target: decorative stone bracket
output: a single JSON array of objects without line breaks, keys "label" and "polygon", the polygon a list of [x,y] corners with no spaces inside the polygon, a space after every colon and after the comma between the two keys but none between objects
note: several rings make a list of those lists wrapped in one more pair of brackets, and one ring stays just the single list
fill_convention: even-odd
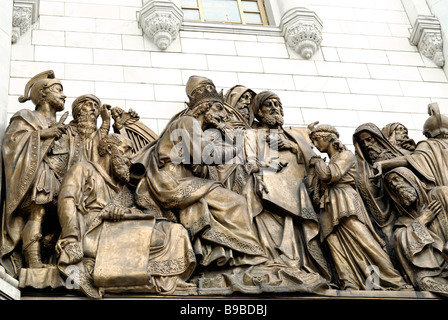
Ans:
[{"label": "decorative stone bracket", "polygon": [[282,17],[280,25],[281,32],[285,39],[287,45],[306,59],[310,59],[318,50],[322,41],[322,22],[315,12],[312,11],[305,8],[294,8],[287,11]]},{"label": "decorative stone bracket", "polygon": [[170,1],[156,0],[149,0],[143,7],[140,13],[139,22],[140,26],[148,38],[152,41],[162,50],[166,49],[178,35],[183,18],[183,12],[177,5]]},{"label": "decorative stone bracket", "polygon": [[441,27],[439,22],[437,18],[433,16],[425,16],[419,15],[415,23],[411,34],[410,39],[411,44],[416,45],[421,53],[425,56],[432,60],[438,67],[443,67],[445,63],[442,48],[443,50],[443,43],[442,38]]},{"label": "decorative stone bracket", "polygon": [[30,29],[33,24],[37,21],[39,12],[39,0],[15,0],[13,6],[12,32],[11,42],[14,43],[20,38],[20,36]]}]

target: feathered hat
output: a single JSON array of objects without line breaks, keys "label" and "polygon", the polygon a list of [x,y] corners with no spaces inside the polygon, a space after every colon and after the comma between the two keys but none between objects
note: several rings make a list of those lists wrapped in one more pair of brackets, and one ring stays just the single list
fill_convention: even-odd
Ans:
[{"label": "feathered hat", "polygon": [[60,80],[55,78],[54,70],[49,70],[40,73],[31,78],[27,83],[24,91],[24,95],[19,97],[18,99],[21,104],[31,99],[34,105],[38,104],[41,93],[41,90],[45,87],[49,87],[55,84],[58,84],[62,86]]}]

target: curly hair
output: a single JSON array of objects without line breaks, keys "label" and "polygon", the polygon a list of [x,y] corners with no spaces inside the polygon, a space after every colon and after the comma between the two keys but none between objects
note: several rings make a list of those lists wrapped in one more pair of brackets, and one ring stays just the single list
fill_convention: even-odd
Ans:
[{"label": "curly hair", "polygon": [[108,153],[108,147],[110,146],[114,146],[112,147],[116,148],[123,143],[123,141],[124,137],[118,134],[112,133],[109,134],[104,136],[100,141],[98,147],[98,152],[101,157],[104,156]]},{"label": "curly hair", "polygon": [[313,129],[310,134],[310,139],[314,135],[319,135],[326,141],[327,141],[331,142],[336,150],[340,152],[348,149],[346,147],[339,139],[339,133],[336,129],[336,128],[330,125],[322,124],[317,127],[313,128]]}]

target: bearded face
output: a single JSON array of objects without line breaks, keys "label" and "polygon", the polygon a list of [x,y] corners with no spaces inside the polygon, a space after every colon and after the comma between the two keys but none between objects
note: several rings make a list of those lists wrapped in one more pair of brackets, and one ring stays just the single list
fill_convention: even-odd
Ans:
[{"label": "bearded face", "polygon": [[119,182],[124,183],[128,183],[130,179],[130,173],[129,168],[130,170],[131,163],[128,157],[121,155],[121,153],[116,149],[113,150],[111,159],[112,165],[112,171],[114,176]]},{"label": "bearded face", "polygon": [[268,125],[270,127],[280,126],[284,125],[283,110],[279,100],[275,98],[270,98],[265,101],[261,107],[259,111],[259,115],[261,119],[260,121],[264,124]]},{"label": "bearded face", "polygon": [[76,117],[78,131],[82,137],[87,137],[97,130],[97,116],[95,110],[95,106],[90,102],[88,101],[83,103]]},{"label": "bearded face", "polygon": [[372,163],[379,161],[389,159],[393,156],[390,151],[384,148],[380,145],[375,137],[368,132],[363,132],[359,134],[358,139],[360,145],[366,158]]},{"label": "bearded face", "polygon": [[57,111],[63,111],[65,107],[65,101],[66,97],[62,90],[62,86],[58,84],[54,84],[46,90],[46,95],[44,99],[47,102]]},{"label": "bearded face", "polygon": [[397,191],[398,192],[400,201],[403,205],[408,206],[409,206],[415,202],[417,198],[417,194],[415,189],[409,186],[401,186],[403,187],[399,187]]},{"label": "bearded face", "polygon": [[216,127],[225,120],[227,114],[222,103],[218,102],[212,102],[210,107],[208,109],[204,114],[204,119],[205,123],[207,126]]},{"label": "bearded face", "polygon": [[249,122],[250,118],[250,114],[249,110],[251,103],[252,99],[252,95],[250,92],[246,92],[240,97],[236,105],[237,110],[238,110],[243,117]]},{"label": "bearded face", "polygon": [[395,173],[392,173],[387,176],[386,181],[389,187],[392,191],[398,198],[401,204],[407,207],[413,204],[417,199],[417,192],[404,178],[399,175]]}]

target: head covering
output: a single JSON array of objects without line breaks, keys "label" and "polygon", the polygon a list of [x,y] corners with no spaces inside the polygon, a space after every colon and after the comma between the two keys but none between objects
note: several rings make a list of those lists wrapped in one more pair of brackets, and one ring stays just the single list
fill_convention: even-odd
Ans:
[{"label": "head covering", "polygon": [[383,127],[381,130],[384,136],[393,143],[397,142],[396,141],[395,138],[395,134],[394,134],[397,127],[401,125],[401,126],[405,127],[404,125],[398,122],[392,122],[394,123],[390,123]]},{"label": "head covering", "polygon": [[[256,93],[253,90],[241,85],[235,85],[235,86],[229,89],[226,93],[224,97],[224,102],[233,107],[236,109],[236,106],[240,98],[247,92],[248,92],[253,96],[251,97],[255,97]],[[249,119],[248,124],[251,125],[253,121],[254,117],[253,110],[250,104],[248,107],[249,115]]]},{"label": "head covering", "polygon": [[339,138],[339,133],[335,127],[327,124],[322,124],[318,126],[316,126],[318,123],[318,121],[309,125],[308,128],[310,131],[310,135],[309,133],[310,139],[314,133],[325,133],[332,134],[337,138]]},{"label": "head covering", "polygon": [[205,77],[194,75],[188,79],[186,86],[186,93],[189,99],[191,100],[194,95],[196,90],[200,88],[204,88],[208,86],[208,90],[215,89],[216,91],[216,88],[212,80],[209,79]]},{"label": "head covering", "polygon": [[62,86],[60,80],[55,78],[54,70],[49,70],[40,73],[31,78],[27,83],[24,91],[24,95],[19,97],[18,99],[21,104],[31,99],[34,105],[38,106],[37,105],[41,96],[41,90],[46,87],[49,87],[55,84],[58,84]]},{"label": "head covering", "polygon": [[374,136],[379,144],[384,148],[391,152],[394,157],[403,155],[403,153],[386,138],[381,131],[375,124],[371,123],[366,123],[359,126],[355,131],[353,135],[353,143],[355,147],[355,152],[356,156],[362,160],[367,161],[357,139],[359,135],[363,132],[367,132]]},{"label": "head covering", "polygon": [[223,92],[218,93],[215,86],[211,80],[207,78],[199,76],[191,76],[187,82],[186,89],[187,96],[188,96],[190,101],[187,104],[190,109],[192,109],[196,106],[204,102],[209,101],[218,101],[224,103]]},{"label": "head covering", "polygon": [[75,99],[72,104],[72,115],[75,119],[76,118],[79,111],[83,102],[90,99],[91,100],[95,101],[98,105],[98,107],[95,113],[97,117],[99,114],[99,108],[100,108],[102,104],[99,98],[92,94],[84,94]]},{"label": "head covering", "polygon": [[234,107],[235,107],[238,101],[244,93],[248,92],[248,91],[254,96],[257,94],[251,89],[241,85],[235,85],[226,92],[225,97],[225,102]]},{"label": "head covering", "polygon": [[262,106],[265,101],[271,98],[274,98],[280,101],[280,99],[278,96],[278,95],[271,91],[262,91],[255,96],[252,103],[252,109],[255,116],[257,116],[258,111],[260,107],[261,106]]},{"label": "head covering", "polygon": [[[414,188],[417,193],[417,208],[420,208],[421,206],[429,204],[430,200],[427,194],[428,190],[425,184],[409,169],[405,167],[398,167],[391,170],[384,174],[383,178],[386,191],[393,201],[397,209],[402,216],[409,216],[410,212],[409,212],[402,206],[398,195],[392,190],[387,182],[387,177],[394,173],[400,176],[408,183]],[[413,219],[418,218],[416,217],[412,217]]]},{"label": "head covering", "polygon": [[441,134],[448,134],[448,117],[441,114],[437,103],[433,103],[428,105],[428,113],[430,116],[425,122],[423,128],[423,134],[428,138],[434,138]]}]

